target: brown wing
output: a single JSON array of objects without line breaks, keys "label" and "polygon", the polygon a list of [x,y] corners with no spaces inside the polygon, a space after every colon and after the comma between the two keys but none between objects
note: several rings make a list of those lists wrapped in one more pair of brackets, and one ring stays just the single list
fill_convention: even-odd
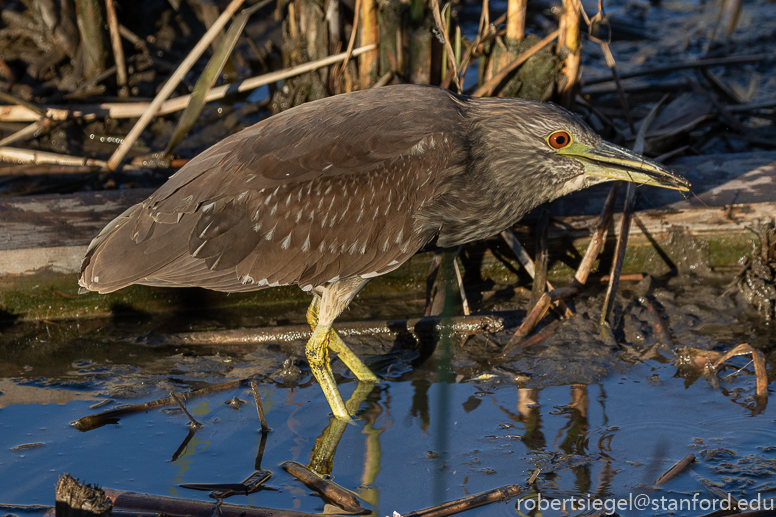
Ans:
[{"label": "brown wing", "polygon": [[304,290],[339,278],[376,276],[398,267],[433,238],[437,228],[419,224],[415,215],[446,188],[443,171],[458,173],[464,169],[467,151],[462,135],[458,101],[441,89],[408,86],[381,88],[329,98],[290,110],[227,138],[192,160],[149,198],[112,222],[92,243],[82,264],[81,286],[107,293],[133,283],[154,285],[201,286],[224,291],[256,290],[262,287],[298,283]]}]

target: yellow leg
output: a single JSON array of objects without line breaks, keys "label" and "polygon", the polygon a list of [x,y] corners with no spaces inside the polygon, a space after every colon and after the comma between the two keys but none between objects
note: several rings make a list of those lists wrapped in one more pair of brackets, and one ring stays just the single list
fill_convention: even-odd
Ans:
[{"label": "yellow leg", "polygon": [[350,416],[336,385],[330,365],[328,353],[328,340],[331,330],[330,326],[318,325],[313,332],[313,334],[307,344],[305,352],[313,374],[318,381],[335,417],[341,420],[349,420]]},{"label": "yellow leg", "polygon": [[[358,380],[364,382],[375,383],[379,381],[377,377],[352,351],[341,339],[335,330],[331,329],[328,338],[328,347],[333,351],[338,354],[339,357],[354,374]],[[307,312],[307,321],[314,331],[318,325],[318,315],[321,299],[318,295],[314,295],[313,300]]]}]

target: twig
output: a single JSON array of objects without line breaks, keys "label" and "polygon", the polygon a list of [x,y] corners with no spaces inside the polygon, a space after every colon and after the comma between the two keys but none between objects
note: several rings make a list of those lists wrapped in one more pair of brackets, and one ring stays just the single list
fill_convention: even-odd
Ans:
[{"label": "twig", "polygon": [[655,329],[658,341],[659,341],[673,349],[674,345],[673,341],[668,331],[663,323],[660,315],[657,309],[647,296],[639,297],[639,301],[647,310],[647,317],[650,321]]},{"label": "twig", "polygon": [[452,73],[452,78],[459,94],[462,90],[461,86],[459,82],[457,65],[454,52],[449,40],[449,33],[447,24],[443,22],[440,12],[439,0],[432,0],[432,10],[438,33],[444,41],[442,42],[446,50]]},{"label": "twig", "polygon": [[262,433],[268,433],[270,429],[267,424],[262,402],[258,387],[258,382],[253,378],[250,383],[252,390],[257,410],[258,416],[260,420],[261,430]]},{"label": "twig", "polygon": [[361,513],[364,509],[356,496],[348,490],[333,481],[325,479],[310,469],[294,461],[286,461],[280,465],[285,471],[308,487],[323,495],[345,510],[352,513]]},{"label": "twig", "polygon": [[444,255],[441,251],[435,251],[435,252],[429,266],[429,270],[427,274],[426,283],[426,303],[424,311],[424,317],[434,316],[438,316],[438,314],[432,314],[435,296],[434,287]]},{"label": "twig", "polygon": [[585,285],[587,281],[593,265],[603,247],[606,233],[613,216],[614,206],[621,182],[615,182],[612,186],[602,209],[596,228],[595,232],[589,244],[585,254],[575,274],[572,285],[577,286]]},{"label": "twig", "polygon": [[[634,182],[629,182],[627,187],[625,204],[622,217],[619,237],[616,245],[615,260],[612,266],[610,279],[605,298],[600,321],[602,328],[609,330],[608,323],[619,281],[619,277],[623,264],[635,201],[635,186]],[[668,96],[664,96],[652,109],[648,115],[643,121],[632,150],[639,154],[643,153],[645,142],[645,137],[649,126],[656,115],[659,107]]]},{"label": "twig", "polygon": [[[535,278],[535,268],[534,263],[511,229],[507,229],[500,234],[513,252],[518,260],[528,273],[531,278]],[[558,300],[558,307],[563,313],[564,317],[568,318],[574,315],[573,311],[561,300]],[[546,282],[547,290],[552,291],[555,287],[548,281]]]},{"label": "twig", "polygon": [[[345,59],[347,53],[341,53],[311,62],[247,79],[238,83],[227,84],[211,89],[206,98],[207,102],[218,100],[229,94],[249,91],[264,85],[289,78],[340,62]],[[84,106],[77,109],[68,109],[51,107],[45,109],[44,115],[53,120],[66,120],[72,118],[83,118],[87,120],[93,120],[99,117],[122,118],[134,118],[142,116],[150,108],[150,103],[142,102],[140,103],[107,103],[90,106]],[[31,122],[39,119],[40,115],[26,107],[16,106],[0,106],[0,120],[12,122]],[[159,116],[182,110],[189,104],[192,95],[184,95],[163,102],[155,115]],[[362,53],[375,49],[376,45],[370,45],[352,50],[352,55],[357,56]]]},{"label": "twig", "polygon": [[204,426],[193,417],[190,413],[185,406],[184,401],[177,393],[171,391],[170,397],[179,407],[190,420],[189,426],[194,429],[198,429]]},{"label": "twig", "polygon": [[600,320],[601,326],[609,322],[609,317],[614,304],[614,297],[617,291],[619,280],[619,276],[623,265],[625,252],[627,247],[627,239],[630,227],[635,198],[635,183],[629,182],[627,186],[625,204],[622,217],[620,231],[616,246],[615,257],[610,276]]},{"label": "twig", "polygon": [[[334,323],[333,328],[340,336],[373,335],[395,335],[406,332],[423,335],[441,332],[453,332],[461,334],[475,334],[499,332],[503,327],[503,319],[492,315],[475,315],[446,318],[432,316],[419,319],[384,321],[364,321],[348,323]],[[149,346],[180,345],[242,345],[294,340],[307,340],[312,334],[309,325],[293,325],[281,327],[246,328],[218,331],[211,331],[145,336],[135,339],[135,343]]]},{"label": "twig", "polygon": [[659,486],[663,485],[684,471],[694,462],[696,458],[694,454],[690,453],[684,458],[676,463],[664,473],[654,482],[654,486]]},{"label": "twig", "polygon": [[559,34],[559,30],[555,30],[535,45],[527,50],[501,70],[489,80],[478,88],[472,94],[473,97],[491,96],[499,84],[515,69],[556,39]]},{"label": "twig", "polygon": [[524,489],[518,485],[509,485],[483,492],[421,510],[400,514],[404,517],[444,517],[489,504],[500,501],[506,501],[521,494]]},{"label": "twig", "polygon": [[536,227],[536,248],[534,268],[535,274],[533,281],[531,298],[528,305],[529,311],[546,290],[548,259],[548,243],[550,220],[550,208],[546,204],[540,208],[540,212]]},{"label": "twig", "polygon": [[360,5],[363,0],[355,0],[354,15],[354,19],[350,37],[347,48],[341,63],[336,73],[337,76],[341,76],[348,64],[352,56],[354,56],[353,48],[358,30],[361,9]]},{"label": "twig", "polygon": [[109,28],[111,43],[113,51],[116,68],[116,79],[118,87],[118,93],[120,97],[127,97],[129,93],[127,86],[127,72],[118,21],[113,0],[105,0],[107,20]]},{"label": "twig", "polygon": [[[118,419],[117,418],[131,413],[144,411],[173,404],[174,402],[169,396],[161,399],[140,404],[134,404],[125,406],[112,410],[83,417],[69,424],[81,431],[88,431],[102,426]],[[181,394],[180,396],[187,400],[202,396],[208,395],[214,392],[231,389],[238,387],[241,381],[235,380],[212,386],[188,393]]]},{"label": "twig", "polygon": [[[747,64],[776,59],[776,54],[772,53],[766,54],[759,54],[703,59],[663,66],[644,69],[629,73],[620,74],[618,78],[622,80],[641,76],[665,74],[684,69],[721,66]],[[610,82],[614,80],[612,77],[601,77],[586,80],[582,82],[582,86],[587,86]]]},{"label": "twig", "polygon": [[609,47],[608,43],[593,37],[589,36],[591,40],[597,42],[600,46],[603,52],[607,66],[609,67],[616,85],[617,91],[628,123],[632,133],[636,133],[627,98],[624,92],[614,58]]},{"label": "twig", "polygon": [[162,104],[169,96],[225,25],[245,0],[232,0],[221,15],[195,46],[168,80],[126,137],[110,158],[106,168],[114,172],[119,166],[131,147],[151,120],[157,113]]},{"label": "twig", "polygon": [[461,244],[458,249],[455,256],[453,263],[454,268],[458,284],[460,294],[462,301],[463,310],[465,315],[468,316],[471,314],[463,282],[463,280],[458,263],[460,254],[463,247]]}]

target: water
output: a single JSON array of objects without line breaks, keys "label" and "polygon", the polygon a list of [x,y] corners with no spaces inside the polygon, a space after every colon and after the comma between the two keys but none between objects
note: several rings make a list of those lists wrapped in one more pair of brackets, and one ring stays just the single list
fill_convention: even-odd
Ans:
[{"label": "water", "polygon": [[[333,458],[332,478],[355,493],[378,515],[407,512],[509,484],[524,484],[533,471],[541,468],[535,488],[524,487],[535,503],[539,494],[546,505],[576,496],[613,503],[650,496],[649,514],[668,515],[671,502],[689,504],[696,493],[696,510],[679,513],[700,516],[715,499],[702,485],[706,480],[738,498],[767,497],[774,487],[773,404],[758,414],[753,408],[754,380],[747,357],[739,357],[720,376],[720,389],[715,389],[697,372],[681,371],[669,361],[675,353],[650,333],[642,310],[627,287],[622,301],[627,310],[618,328],[625,349],[612,349],[594,337],[593,311],[601,303],[599,294],[575,301],[578,316],[545,342],[499,362],[482,337],[454,340],[450,382],[441,382],[436,367],[439,351],[424,357],[413,345],[384,338],[350,338],[346,340],[386,380],[364,395],[358,419],[346,426]],[[52,505],[56,478],[65,471],[84,481],[114,489],[207,500],[207,493],[178,487],[182,483],[237,483],[260,467],[274,472],[264,491],[228,498],[229,503],[320,512],[326,502],[278,467],[284,460],[310,464],[313,447],[330,422],[327,403],[301,358],[303,343],[232,347],[141,347],[108,339],[111,334],[144,329],[130,318],[113,322],[70,322],[6,329],[0,408],[0,503]],[[722,297],[724,282],[674,281],[653,293],[677,347],[725,350],[745,340],[767,351],[773,334],[735,297]],[[122,404],[150,401],[168,394],[254,376],[258,377],[270,428],[262,454],[258,420],[248,384],[189,401],[188,410],[204,425],[181,447],[188,435],[187,418],[173,406],[122,416],[118,421],[87,432],[77,431],[69,422]],[[649,488],[659,475],[690,452],[698,458],[690,470],[659,489]],[[471,511],[466,515],[514,515],[533,503],[521,498]],[[334,366],[344,398],[350,397],[358,385],[337,360]],[[514,330],[514,326],[492,338],[502,344]],[[225,403],[234,397],[246,401],[237,411]],[[558,505],[541,511],[545,515],[562,515]],[[11,448],[37,442],[44,445],[22,451]],[[642,515],[644,511],[625,508],[620,515]],[[107,398],[112,403],[92,410],[89,406]]]}]

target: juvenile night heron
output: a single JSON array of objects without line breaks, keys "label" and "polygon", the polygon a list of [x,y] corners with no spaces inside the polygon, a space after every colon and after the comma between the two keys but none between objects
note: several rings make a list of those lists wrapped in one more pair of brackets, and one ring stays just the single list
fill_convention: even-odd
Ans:
[{"label": "juvenile night heron", "polygon": [[512,98],[471,98],[433,87],[404,85],[359,91],[312,102],[276,115],[229,137],[194,158],[145,201],[134,206],[112,221],[91,243],[81,266],[80,286],[105,294],[132,284],[159,286],[197,286],[230,293],[295,284],[314,295],[307,318],[314,330],[305,350],[309,364],[337,418],[349,418],[330,369],[328,348],[332,349],[362,382],[378,380],[331,329],[332,323],[370,279],[393,271],[426,246],[451,247],[491,236],[509,227],[541,203],[603,181],[623,180],[681,190],[690,186],[684,178],[657,163],[603,140],[576,116],[555,105]]}]

